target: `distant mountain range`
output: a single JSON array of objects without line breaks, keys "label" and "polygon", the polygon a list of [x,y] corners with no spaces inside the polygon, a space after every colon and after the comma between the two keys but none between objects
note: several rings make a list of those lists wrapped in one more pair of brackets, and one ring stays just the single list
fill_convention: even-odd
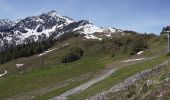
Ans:
[{"label": "distant mountain range", "polygon": [[70,34],[72,33],[81,34],[87,39],[98,39],[100,40],[105,37],[110,37],[115,34],[119,34],[121,35],[125,34],[125,32],[119,29],[111,28],[101,28],[96,26],[92,23],[86,20],[80,20],[76,21],[66,16],[62,16],[55,11],[49,11],[51,12],[44,13],[40,15],[36,16],[27,17],[18,21],[12,21],[5,19],[0,20],[0,48],[9,46],[13,44],[13,45],[24,44],[22,43],[26,44],[30,42],[33,42],[40,41],[45,38],[48,39],[57,39],[64,35],[65,34]]},{"label": "distant mountain range", "polygon": [[0,30],[1,30],[13,27],[15,25],[16,25],[17,22],[16,21],[12,21],[7,19],[3,19],[1,20],[0,21]]}]

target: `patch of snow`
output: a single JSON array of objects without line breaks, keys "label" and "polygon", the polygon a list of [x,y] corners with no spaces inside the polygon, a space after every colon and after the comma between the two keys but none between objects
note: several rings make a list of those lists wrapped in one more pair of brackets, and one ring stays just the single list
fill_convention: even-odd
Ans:
[{"label": "patch of snow", "polygon": [[140,51],[136,54],[139,55],[140,55],[144,52],[142,51]]},{"label": "patch of snow", "polygon": [[101,41],[102,39],[103,38],[99,38],[93,35],[93,34],[89,34],[84,37],[87,39],[96,39]]},{"label": "patch of snow", "polygon": [[[38,57],[40,57],[48,53],[58,49],[59,48],[55,48],[47,51],[44,51],[44,52],[38,55]],[[68,43],[64,44],[62,45],[65,46],[69,45],[69,43]]]},{"label": "patch of snow", "polygon": [[70,44],[68,43],[67,43],[62,46],[66,46]]},{"label": "patch of snow", "polygon": [[61,28],[65,25],[61,24],[56,28]]},{"label": "patch of snow", "polygon": [[7,70],[5,70],[5,72],[1,74],[0,73],[0,77],[5,76],[3,75],[7,74]]},{"label": "patch of snow", "polygon": [[102,32],[106,33],[105,36],[109,37],[113,36],[111,35],[117,31],[120,32],[118,31],[122,32],[121,31],[117,29],[117,30],[113,28],[100,28],[90,23],[90,24],[83,25],[83,22],[82,25],[81,25],[73,30],[73,32],[76,31],[82,32],[80,33],[87,35],[85,37],[88,39],[97,39],[102,40],[102,38],[99,38],[91,34],[97,33],[95,32],[99,33],[103,33]]},{"label": "patch of snow", "polygon": [[105,28],[107,29],[103,29],[103,32],[107,34],[105,36],[110,37],[113,36],[111,35],[117,31],[119,32],[118,28],[117,30],[114,28]]},{"label": "patch of snow", "polygon": [[44,22],[41,18],[37,17],[36,21],[39,22]]},{"label": "patch of snow", "polygon": [[[55,31],[57,27],[57,25],[52,27],[51,29],[43,29],[43,31],[41,32],[37,32],[37,28],[38,29],[40,25],[38,25],[35,29],[35,30],[30,29],[26,28],[24,29],[29,32],[25,33],[21,33],[23,35],[20,37],[24,37],[20,39],[24,39],[22,41],[26,38],[29,38],[27,37],[35,35],[36,36],[35,41],[39,40],[38,39],[38,35],[40,35],[45,34],[47,38],[48,36],[49,38],[50,33]],[[14,32],[16,33],[20,33],[18,30],[16,31]]]},{"label": "patch of snow", "polygon": [[104,31],[102,32],[109,33],[113,33],[117,31],[113,28],[106,28],[102,30]]},{"label": "patch of snow", "polygon": [[71,23],[75,21],[71,20],[65,18],[66,20],[66,24],[70,24]]},{"label": "patch of snow", "polygon": [[86,24],[88,25],[80,26],[79,27],[74,29],[73,31],[82,30],[83,30],[83,34],[92,34],[96,32],[103,32],[103,29],[100,28],[96,26],[91,24]]},{"label": "patch of snow", "polygon": [[61,16],[59,17],[65,20],[65,25],[67,25],[75,21],[66,17]]},{"label": "patch of snow", "polygon": [[37,56],[40,57],[44,55],[57,49],[59,48],[55,48],[47,51],[43,51],[45,52],[40,54]]},{"label": "patch of snow", "polygon": [[117,31],[113,28],[109,28],[110,32],[112,32],[112,33]]},{"label": "patch of snow", "polygon": [[125,62],[129,62],[142,60],[145,58],[140,58],[138,59],[133,59],[122,61]]},{"label": "patch of snow", "polygon": [[16,64],[17,69],[18,68],[23,66],[25,64]]},{"label": "patch of snow", "polygon": [[110,33],[106,33],[105,36],[110,37],[111,37],[112,34]]},{"label": "patch of snow", "polygon": [[170,78],[167,78],[163,80],[168,81],[169,81]]},{"label": "patch of snow", "polygon": [[41,35],[43,33],[47,35],[47,37],[49,37],[49,33],[54,32],[56,30],[57,26],[58,25],[54,26],[50,29],[46,29],[41,32]]},{"label": "patch of snow", "polygon": [[111,33],[107,33],[106,35],[107,37],[111,37]]}]

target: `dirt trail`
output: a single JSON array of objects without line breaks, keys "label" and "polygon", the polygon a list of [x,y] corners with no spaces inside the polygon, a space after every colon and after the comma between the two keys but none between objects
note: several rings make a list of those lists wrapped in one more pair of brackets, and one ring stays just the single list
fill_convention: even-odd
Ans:
[{"label": "dirt trail", "polygon": [[56,96],[50,99],[51,100],[66,100],[67,98],[68,97],[72,95],[82,91],[99,82],[103,80],[108,77],[113,73],[119,68],[121,68],[121,67],[130,65],[135,64],[139,62],[150,60],[156,58],[157,56],[154,57],[141,59],[140,61],[130,62],[124,62],[122,61],[118,63],[114,64],[110,66],[98,73],[98,75],[96,77],[85,83],[70,90],[65,92],[62,94],[58,96]]},{"label": "dirt trail", "polygon": [[117,68],[114,68],[110,70],[101,75],[99,75],[93,79],[83,84],[68,91],[67,91],[59,96],[57,96],[49,100],[63,100],[61,99],[65,100],[66,98],[67,97],[71,95],[80,91],[82,91],[86,89],[92,85],[100,81],[101,81],[109,76],[114,72],[115,72]]},{"label": "dirt trail", "polygon": [[88,73],[84,75],[70,79],[60,83],[58,83],[54,85],[39,89],[24,93],[19,94],[11,97],[6,100],[28,100],[33,99],[37,96],[40,96],[44,94],[48,93],[57,89],[60,88],[64,87],[68,85],[73,82],[80,80],[86,79],[90,77],[88,76],[94,76],[91,80],[83,84],[72,89],[68,91],[67,91],[59,96],[57,96],[51,99],[52,100],[65,100],[67,97],[84,90],[96,83],[103,80],[108,77],[113,73],[119,68],[125,66],[137,63],[143,61],[149,60],[157,57],[154,57],[150,58],[146,58],[140,61],[132,62],[125,62],[121,61],[111,65],[112,66],[109,66],[103,70],[96,73],[95,72],[95,76],[93,73]]}]

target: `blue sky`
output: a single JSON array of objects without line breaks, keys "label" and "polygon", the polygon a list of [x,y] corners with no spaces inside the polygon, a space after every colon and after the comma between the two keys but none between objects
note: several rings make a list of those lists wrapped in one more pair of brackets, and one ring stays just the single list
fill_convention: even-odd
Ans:
[{"label": "blue sky", "polygon": [[24,18],[28,16],[38,15],[44,12],[49,12],[47,11],[55,10],[62,15],[65,15],[77,20],[81,19],[85,19],[90,21],[100,27],[112,27],[124,29],[133,30],[140,32],[153,32],[157,34],[159,34],[163,26],[170,25],[170,0],[0,0],[0,19],[2,19],[6,18],[16,20],[14,19],[19,19]]}]

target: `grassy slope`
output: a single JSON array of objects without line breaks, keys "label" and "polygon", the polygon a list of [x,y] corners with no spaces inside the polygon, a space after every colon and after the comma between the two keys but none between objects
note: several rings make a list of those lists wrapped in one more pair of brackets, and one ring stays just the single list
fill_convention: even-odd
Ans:
[{"label": "grassy slope", "polygon": [[[10,97],[20,93],[22,93],[49,86],[54,84],[59,83],[74,77],[78,77],[78,76],[92,72],[94,73],[102,69],[108,64],[112,62],[113,60],[120,59],[120,57],[118,58],[114,58],[110,57],[110,54],[100,52],[99,48],[100,48],[98,44],[101,44],[97,41],[85,41],[85,42],[78,40],[69,40],[69,41],[71,45],[65,47],[61,47],[62,44],[64,44],[64,43],[60,43],[53,47],[54,48],[61,48],[44,56],[45,60],[43,67],[42,65],[41,67],[41,59],[36,57],[38,56],[37,55],[30,57],[26,58],[22,58],[16,59],[3,65],[1,65],[0,69],[7,69],[9,72],[9,74],[2,78],[0,78],[0,99]],[[88,48],[83,58],[77,61],[71,63],[65,64],[61,63],[61,57],[67,52],[68,52],[71,47],[75,47],[77,46],[81,46],[85,48]],[[23,63],[25,64],[23,69],[16,70],[18,69],[15,66],[16,63]],[[65,87],[68,88],[64,90],[67,90],[71,88],[69,86],[69,88]],[[74,84],[80,84],[80,82],[78,82]],[[83,82],[88,80],[82,80]],[[72,87],[76,85],[70,85]]]},{"label": "grassy slope", "polygon": [[163,62],[164,61],[168,59],[167,57],[163,56],[160,57],[156,58],[155,59],[140,63],[139,63],[132,65],[124,67],[120,69],[114,73],[109,77],[102,81],[96,84],[84,91],[76,95],[71,96],[71,98],[69,99],[76,100],[83,100],[89,97],[90,96],[96,95],[95,94],[104,91],[102,90],[106,90],[110,88],[114,85],[133,75],[137,73],[146,69],[151,68],[158,64]]},{"label": "grassy slope", "polygon": [[149,48],[151,49],[146,50],[144,54],[147,57],[149,57],[165,53],[162,55],[152,60],[147,61],[145,62],[139,63],[129,66],[124,67],[120,69],[111,75],[111,76],[104,80],[96,84],[84,91],[78,94],[71,96],[70,99],[75,100],[83,100],[100,92],[104,90],[106,90],[110,88],[114,85],[133,75],[143,70],[154,67],[156,65],[163,62],[168,59],[166,55],[165,57],[166,45],[165,47],[166,43],[164,38],[163,40],[163,37],[153,38],[149,43]]},{"label": "grassy slope", "polygon": [[170,94],[170,79],[169,81],[170,73],[170,65],[167,66],[159,72],[155,73],[155,74],[143,79],[139,81],[135,84],[131,86],[127,89],[123,91],[113,94],[110,94],[110,99],[117,99],[115,100],[122,99],[127,99],[144,100],[159,100],[157,99],[169,100]]},{"label": "grassy slope", "polygon": [[[71,39],[67,41],[66,41],[71,43],[71,45],[64,47],[61,46],[65,43],[61,43],[55,44],[57,45],[52,48],[59,48],[59,50],[57,50],[46,55],[45,56],[45,63],[42,67],[41,64],[41,59],[36,56],[37,55],[30,57],[24,58],[20,58],[7,63],[3,65],[1,65],[0,69],[4,69],[5,68],[10,71],[10,74],[0,79],[0,99],[5,98],[21,93],[34,90],[61,82],[71,78],[75,77],[91,72],[95,72],[104,68],[104,66],[105,66],[114,62],[118,60],[129,56],[125,55],[118,55],[112,58],[109,53],[108,51],[101,52],[102,50],[102,45],[100,42],[92,41],[88,41],[84,42],[79,40]],[[79,46],[85,48],[87,48],[87,50],[84,57],[80,60],[72,63],[66,64],[59,63],[61,62],[61,57],[72,47],[76,47],[74,46]],[[83,82],[87,81],[87,78],[86,80],[78,81],[65,87],[58,89],[40,97],[40,99],[44,97],[44,98],[48,98],[57,95],[66,91],[73,87],[77,86]],[[24,71],[24,73],[20,74],[14,65],[17,63],[23,63],[25,64],[24,68],[26,69],[20,69]],[[146,56],[152,56],[161,50],[162,50],[159,46],[157,51],[151,51],[149,48],[145,53]],[[129,75],[131,75],[143,69],[137,69]],[[157,44],[151,46],[155,47],[161,44],[162,43],[158,42]],[[118,76],[119,80],[121,80],[125,78],[123,73],[122,78]],[[127,74],[126,71],[130,70],[125,68],[123,72]],[[99,92],[95,88],[91,90],[93,91],[97,91],[95,93]],[[100,90],[107,88],[104,84],[102,89]],[[83,92],[92,95],[91,92]],[[118,70],[117,75],[120,74],[121,77],[121,75]],[[110,79],[110,83],[114,80]],[[74,97],[76,97],[83,96],[81,95],[77,96]],[[84,98],[86,98],[86,94],[85,96],[83,95]],[[100,84],[103,82],[106,83],[103,80]],[[98,85],[98,87],[102,86],[102,85]],[[159,40],[160,39],[154,41],[161,41]],[[110,86],[112,85],[114,84],[110,84]]]},{"label": "grassy slope", "polygon": [[[165,39],[163,39],[159,37],[160,38],[156,38],[152,39],[149,45],[149,48],[153,48],[157,50],[154,51],[150,49],[146,50],[144,54],[146,57],[150,57],[156,55],[154,54],[159,54],[161,51],[161,53],[165,51],[165,47],[164,47],[166,44],[164,40]],[[75,95],[77,96],[72,96],[72,99],[84,99],[88,97],[90,94],[91,96],[91,91],[88,91],[88,88],[87,91],[86,91],[81,94]],[[47,94],[40,97],[41,99],[44,98],[48,99],[53,96],[59,95],[58,92],[59,91],[61,90],[56,90],[52,92]],[[106,57],[104,60],[105,63],[112,62],[113,62],[113,59],[121,59],[125,57],[126,59],[127,54],[126,56],[118,55],[116,56],[112,59],[109,59],[109,57]],[[107,86],[109,85],[105,83],[102,84],[104,84],[102,88],[101,85],[101,84],[97,86],[93,91],[93,89],[91,90],[95,93],[97,93],[99,88],[100,91],[100,89],[102,90],[108,88]],[[126,71],[130,71],[128,70],[132,68],[130,67],[129,69],[126,69],[122,72],[125,73],[125,74],[121,75],[123,76],[117,77],[115,81],[117,81],[117,82],[125,78],[126,75],[127,74]],[[133,70],[131,74],[129,74],[129,76],[135,73],[148,68],[152,67],[153,66],[144,67],[144,66],[141,68],[136,68],[136,70]],[[159,59],[158,61],[159,57],[157,60],[153,60],[155,61],[151,64],[154,64],[155,62],[159,63]],[[160,59],[160,62],[165,60],[167,58],[161,57],[163,59]],[[119,75],[121,72],[119,74],[119,71],[115,73],[115,74]],[[113,82],[114,78],[113,81],[111,78],[110,81],[111,82],[115,83]],[[138,66],[138,64],[137,64],[132,67]],[[66,87],[62,89],[65,90],[65,88],[68,88]],[[155,42],[153,45],[153,41]],[[146,64],[147,66],[147,61]],[[123,68],[120,70],[121,71]],[[109,84],[112,85],[114,84]],[[65,91],[61,92],[62,93]],[[160,45],[161,43],[161,47]]]},{"label": "grassy slope", "polygon": [[64,87],[62,87],[53,91],[50,92],[46,94],[40,96],[36,96],[34,100],[48,100],[50,98],[54,97],[54,96],[62,94],[62,93],[71,89],[77,86],[82,84],[88,80],[82,80],[84,81],[79,81],[73,82],[70,84]]}]

